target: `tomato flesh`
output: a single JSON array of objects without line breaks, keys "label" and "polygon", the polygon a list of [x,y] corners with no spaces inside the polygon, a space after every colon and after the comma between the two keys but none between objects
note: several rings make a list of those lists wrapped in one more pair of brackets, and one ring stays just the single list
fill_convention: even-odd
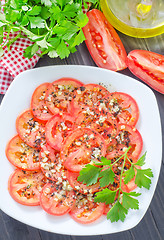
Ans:
[{"label": "tomato flesh", "polygon": [[107,20],[102,12],[97,9],[93,9],[87,13],[87,15],[89,19],[88,23],[83,27],[83,32],[85,36],[86,40],[85,42],[92,57],[97,66],[115,71],[118,71],[126,68],[126,57],[127,55],[124,47],[118,35],[114,29]]}]

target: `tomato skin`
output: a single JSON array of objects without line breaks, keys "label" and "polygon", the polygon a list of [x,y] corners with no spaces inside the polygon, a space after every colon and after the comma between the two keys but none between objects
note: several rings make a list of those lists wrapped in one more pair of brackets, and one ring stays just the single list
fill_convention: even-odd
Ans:
[{"label": "tomato skin", "polygon": [[42,189],[45,184],[46,179],[45,178],[41,171],[25,171],[18,169],[17,169],[10,175],[8,183],[8,190],[12,198],[17,202],[23,205],[31,206],[35,206],[40,205],[40,193]]},{"label": "tomato skin", "polygon": [[[40,198],[40,202],[41,206],[47,213],[52,215],[59,216],[63,215],[69,212],[73,208],[75,203],[74,192],[73,190],[69,191],[65,191],[64,196],[63,198],[61,193],[62,189],[60,192],[60,188],[62,188],[62,185],[57,185],[54,183],[47,183],[44,187],[41,194]],[[56,193],[59,194],[61,199],[58,199],[57,196],[55,196]]]},{"label": "tomato skin", "polygon": [[83,32],[85,36],[86,40],[85,41],[89,51],[91,55],[97,66],[111,70],[116,71],[118,71],[126,68],[126,57],[127,55],[124,47],[118,35],[114,29],[107,20],[102,12],[97,9],[93,9],[87,13],[87,15],[89,19],[88,23],[83,27]]},{"label": "tomato skin", "polygon": [[53,116],[51,112],[48,109],[45,102],[45,95],[47,88],[48,90],[49,83],[43,83],[37,87],[33,93],[31,100],[31,110],[35,118],[39,120],[40,121],[46,122]]},{"label": "tomato skin", "polygon": [[20,168],[24,170],[38,170],[40,169],[39,158],[39,150],[37,149],[32,148],[25,144],[22,140],[18,135],[15,135],[8,143],[6,149],[6,156],[8,160],[9,160],[11,164],[18,168]]},{"label": "tomato skin", "polygon": [[65,138],[67,137],[72,130],[74,130],[74,127],[75,117],[65,113],[63,113],[62,116],[58,114],[54,115],[46,124],[45,129],[45,134],[47,143],[53,148],[59,151],[60,151]]},{"label": "tomato skin", "polygon": [[151,87],[157,91],[163,94],[164,94],[164,56],[156,53],[145,50],[134,50],[130,52],[127,57],[127,65],[129,69],[132,73],[143,81]]}]

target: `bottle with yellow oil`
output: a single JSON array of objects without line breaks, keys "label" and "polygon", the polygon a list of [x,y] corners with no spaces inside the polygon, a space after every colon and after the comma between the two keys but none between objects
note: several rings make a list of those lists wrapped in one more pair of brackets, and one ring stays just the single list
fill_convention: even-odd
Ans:
[{"label": "bottle with yellow oil", "polygon": [[144,38],[156,36],[160,34],[164,33],[164,0],[100,0],[102,10],[104,14],[111,24],[118,30],[123,33],[133,37]]}]

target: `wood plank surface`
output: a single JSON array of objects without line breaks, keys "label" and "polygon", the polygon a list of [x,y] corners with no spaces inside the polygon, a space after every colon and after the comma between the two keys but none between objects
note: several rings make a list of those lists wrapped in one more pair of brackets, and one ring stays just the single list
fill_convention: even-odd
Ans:
[{"label": "wood plank surface", "polygon": [[[163,240],[164,238],[164,156],[163,159],[159,179],[155,193],[149,208],[144,217],[138,225],[132,229],[119,233],[97,236],[70,236],[58,234],[55,234],[44,231],[28,226],[13,219],[1,211],[0,212],[0,240],[84,240],[88,239],[93,240]],[[68,59],[61,60],[57,58],[58,59],[51,59],[47,56],[40,59],[36,67],[39,67],[53,65],[65,65],[69,64],[74,65],[84,65],[95,66],[95,65],[84,43],[78,47],[78,51],[70,55]],[[146,39],[136,39],[125,35],[121,33],[118,33],[126,49],[127,53],[134,49],[144,49],[156,52],[164,55],[164,34],[157,37]],[[162,136],[164,140],[164,95],[154,91],[158,104],[161,117],[162,131]],[[132,75],[128,69],[121,71],[121,73],[138,79]],[[1,95],[0,94],[0,102],[4,96]],[[144,95],[143,100],[144,102]],[[151,109],[151,103],[150,106]]]}]

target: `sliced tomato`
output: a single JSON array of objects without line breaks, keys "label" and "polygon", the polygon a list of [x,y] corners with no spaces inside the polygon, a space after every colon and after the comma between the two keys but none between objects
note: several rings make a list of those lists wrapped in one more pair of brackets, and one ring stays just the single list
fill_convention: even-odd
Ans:
[{"label": "sliced tomato", "polygon": [[61,163],[60,156],[59,152],[58,152],[53,149],[47,144],[43,146],[42,146],[39,157],[40,162],[40,166],[43,173],[47,178],[51,180],[56,181],[61,177],[61,174],[64,168],[63,167]]},{"label": "sliced tomato", "polygon": [[44,176],[41,171],[27,171],[16,169],[12,174],[9,179],[8,185],[8,189],[11,196],[15,201],[19,203],[24,205],[33,206],[40,205],[40,194],[42,189],[45,184],[46,180]]},{"label": "sliced tomato", "polygon": [[67,170],[75,172],[79,172],[86,164],[90,163],[91,159],[98,160],[100,160],[101,156],[105,156],[106,152],[106,146],[104,138],[98,133],[88,128],[83,128],[75,130],[66,138],[66,139],[63,145],[63,147],[61,151],[61,159],[63,160],[63,164]]},{"label": "sliced tomato", "polygon": [[69,183],[73,189],[80,192],[81,193],[86,194],[90,193],[94,193],[100,190],[101,188],[99,183],[94,184],[90,186],[86,186],[86,184],[81,183],[78,181],[77,180],[77,179],[79,175],[79,173],[68,171],[66,173],[67,178]]},{"label": "sliced tomato", "polygon": [[127,65],[129,69],[132,73],[143,81],[151,87],[157,91],[163,94],[164,94],[164,56],[156,53],[145,50],[133,50],[128,54],[127,61]]},{"label": "sliced tomato", "polygon": [[16,122],[16,129],[21,139],[28,145],[35,148],[40,148],[42,143],[43,145],[45,142],[45,125],[36,120],[32,114],[31,110],[27,110],[17,117]]},{"label": "sliced tomato", "polygon": [[73,207],[75,203],[75,198],[74,191],[72,190],[64,190],[63,188],[63,184],[57,184],[54,182],[50,183],[47,183],[44,187],[41,194],[40,199],[40,203],[42,208],[49,214],[58,216],[63,215],[69,212]]},{"label": "sliced tomato", "polygon": [[102,216],[103,212],[104,214],[105,204],[103,203],[98,203],[94,202],[94,198],[92,194],[85,195],[81,194],[77,194],[76,200],[76,204],[70,212],[71,217],[76,221],[83,224],[88,224],[95,221]]},{"label": "sliced tomato", "polygon": [[104,87],[100,85],[96,84],[86,84],[79,90],[75,91],[75,95],[76,97],[74,99],[74,105],[76,108],[80,108],[82,110],[86,109],[89,113],[89,109],[92,108],[96,108],[98,103],[107,95],[110,94],[108,90]]},{"label": "sliced tomato", "polygon": [[133,126],[135,126],[139,118],[139,109],[137,104],[135,100],[129,95],[125,93],[119,92],[113,92],[115,93],[111,93],[111,95],[106,97],[105,104],[106,102],[106,106],[110,111],[110,112],[116,119],[118,123],[127,124]]},{"label": "sliced tomato", "polygon": [[123,124],[118,124],[118,133],[116,137],[116,141],[115,144],[109,144],[107,147],[107,152],[106,157],[109,158],[115,158],[122,155],[129,146],[131,146],[130,150],[128,152],[128,156],[135,162],[136,162],[142,150],[143,144],[142,136],[141,135],[137,129],[130,126],[131,125]]},{"label": "sliced tomato", "polygon": [[40,121],[46,122],[47,121],[53,116],[51,112],[49,110],[45,102],[45,95],[49,85],[49,83],[43,83],[37,87],[33,93],[31,101],[31,109],[34,116],[34,117]]},{"label": "sliced tomato", "polygon": [[87,13],[87,15],[89,19],[88,23],[83,27],[83,32],[85,36],[86,40],[86,44],[91,55],[97,66],[115,71],[118,71],[126,68],[126,57],[127,55],[124,47],[118,35],[114,29],[111,25],[107,20],[102,12],[97,9],[93,9]]},{"label": "sliced tomato", "polygon": [[53,114],[57,114],[63,112],[67,112],[73,114],[74,114],[73,99],[74,95],[74,91],[79,88],[83,86],[83,83],[75,79],[69,78],[62,78],[60,79],[59,79],[50,84],[47,91],[46,92],[46,98],[45,96],[47,106],[49,109]]},{"label": "sliced tomato", "polygon": [[66,113],[64,113],[61,115],[58,114],[51,118],[46,124],[45,130],[46,140],[49,145],[53,148],[59,151],[60,151],[65,138],[68,136],[68,135],[74,128],[75,117],[70,115]]},{"label": "sliced tomato", "polygon": [[39,158],[39,150],[34,148],[32,148],[24,143],[21,138],[17,135],[10,140],[6,148],[6,155],[9,161],[16,167],[20,168],[24,170],[38,170],[40,169]]}]

